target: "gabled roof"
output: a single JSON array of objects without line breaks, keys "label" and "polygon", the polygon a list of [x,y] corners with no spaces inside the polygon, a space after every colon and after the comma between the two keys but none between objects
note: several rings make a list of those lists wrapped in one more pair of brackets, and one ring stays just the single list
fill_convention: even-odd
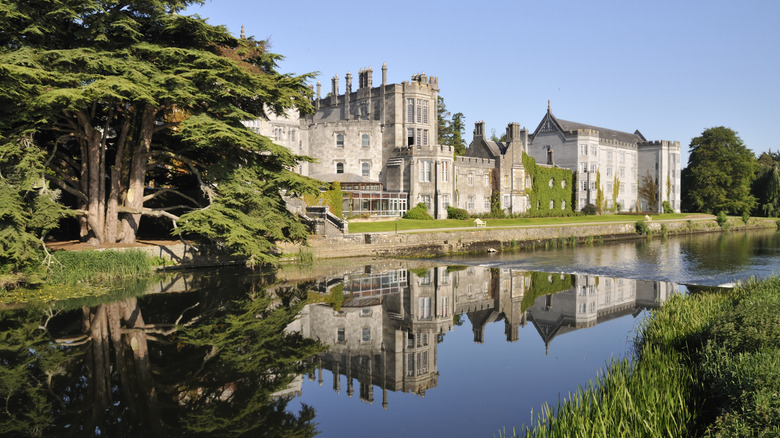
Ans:
[{"label": "gabled roof", "polygon": [[638,129],[633,134],[621,131],[560,119],[554,116],[551,111],[549,103],[547,112],[532,135],[534,139],[542,130],[548,131],[551,129],[556,130],[562,133],[565,133],[581,129],[594,130],[599,131],[599,138],[627,143],[638,143],[647,141]]},{"label": "gabled roof", "polygon": [[503,143],[490,140],[484,140],[486,146],[490,152],[494,156],[491,158],[497,158],[502,155],[506,154],[507,146]]}]

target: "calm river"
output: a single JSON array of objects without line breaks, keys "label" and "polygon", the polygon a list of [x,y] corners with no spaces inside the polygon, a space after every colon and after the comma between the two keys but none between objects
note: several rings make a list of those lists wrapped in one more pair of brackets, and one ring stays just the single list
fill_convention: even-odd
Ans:
[{"label": "calm river", "polygon": [[[110,300],[78,300],[0,311],[0,393],[8,408],[0,414],[0,434],[51,436],[308,436],[317,433],[325,437],[493,436],[534,419],[545,401],[552,404],[596,377],[611,358],[630,354],[637,324],[672,295],[699,286],[717,286],[780,273],[780,234],[774,231],[701,235],[543,251],[455,257],[421,261],[380,261],[369,264],[349,262],[312,276],[291,269],[271,278],[234,269],[209,272],[179,273],[121,286]],[[325,302],[302,306],[307,295]]]}]

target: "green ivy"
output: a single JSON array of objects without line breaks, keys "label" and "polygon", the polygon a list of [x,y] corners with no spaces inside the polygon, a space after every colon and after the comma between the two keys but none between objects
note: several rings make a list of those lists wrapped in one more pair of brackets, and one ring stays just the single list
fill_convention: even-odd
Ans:
[{"label": "green ivy", "polygon": [[[569,216],[573,211],[574,178],[572,171],[567,169],[538,166],[535,159],[523,152],[523,165],[527,174],[532,180],[531,188],[526,188],[531,206],[528,213],[535,215],[542,213],[550,213],[554,216]],[[561,201],[567,201],[565,209],[561,209]],[[552,212],[549,207],[552,199],[554,207]],[[551,179],[553,180],[552,188],[548,183]],[[560,186],[562,181],[565,181],[564,187]]]},{"label": "green ivy", "polygon": [[525,293],[521,302],[521,311],[524,311],[533,305],[535,300],[539,297],[547,295],[554,294],[568,290],[572,287],[572,274],[556,274],[540,272],[530,272],[531,281],[530,284],[530,289]]},{"label": "green ivy", "polygon": [[613,185],[612,195],[613,205],[613,211],[619,211],[618,204],[618,200],[620,185],[620,181],[618,178],[617,173],[614,178]]}]

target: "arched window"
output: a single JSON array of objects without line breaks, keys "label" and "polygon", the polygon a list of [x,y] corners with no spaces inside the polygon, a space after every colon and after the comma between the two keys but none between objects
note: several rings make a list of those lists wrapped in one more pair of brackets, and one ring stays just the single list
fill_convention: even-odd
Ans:
[{"label": "arched window", "polygon": [[343,174],[344,172],[344,163],[341,162],[337,162],[336,165],[336,173],[339,174]]}]

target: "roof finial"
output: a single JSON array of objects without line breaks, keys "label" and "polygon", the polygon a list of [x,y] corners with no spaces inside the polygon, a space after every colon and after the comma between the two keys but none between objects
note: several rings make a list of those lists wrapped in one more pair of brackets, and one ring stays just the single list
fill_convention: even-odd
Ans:
[{"label": "roof finial", "polygon": [[246,39],[245,30],[245,29],[244,25],[241,25],[241,29],[240,38],[242,39]]},{"label": "roof finial", "polygon": [[548,98],[548,113],[552,112],[551,111],[551,102]]}]

